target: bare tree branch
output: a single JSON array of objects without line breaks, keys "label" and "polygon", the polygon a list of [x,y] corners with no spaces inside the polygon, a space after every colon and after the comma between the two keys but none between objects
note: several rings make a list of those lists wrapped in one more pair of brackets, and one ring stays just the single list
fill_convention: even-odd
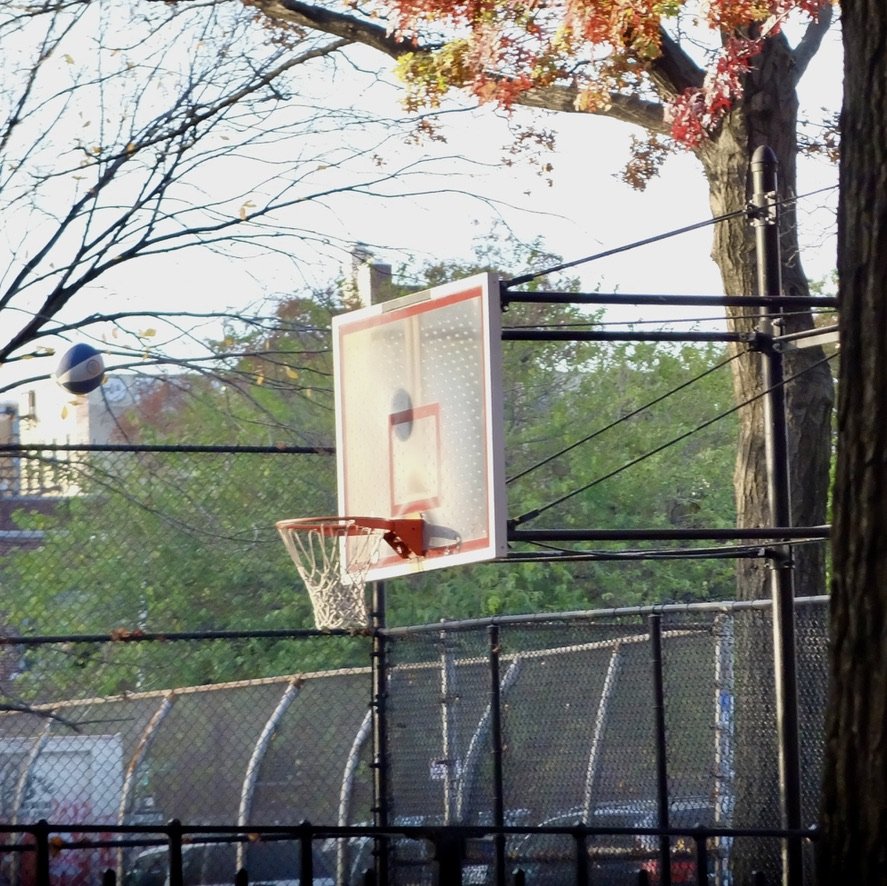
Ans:
[{"label": "bare tree branch", "polygon": [[247,5],[257,8],[272,21],[325,32],[342,38],[351,43],[361,43],[393,58],[417,50],[413,42],[390,35],[383,26],[343,13],[336,12],[322,6],[297,0],[242,0]]},{"label": "bare tree branch", "polygon": [[811,60],[816,55],[831,24],[833,16],[833,9],[831,0],[824,0],[819,10],[817,19],[808,25],[802,38],[793,51],[794,73],[794,81],[796,85],[804,75]]},{"label": "bare tree branch", "polygon": [[[215,251],[262,249],[293,260],[293,242],[347,250],[348,244],[318,229],[315,221],[297,224],[297,215],[314,207],[335,211],[331,202],[347,194],[388,197],[409,196],[409,177],[428,174],[432,160],[387,166],[381,155],[392,155],[417,121],[391,121],[354,110],[347,102],[328,104],[324,85],[321,100],[297,94],[312,78],[296,72],[314,70],[353,42],[350,35],[302,34],[296,47],[276,38],[243,5],[208,3],[128,5],[62,1],[0,11],[0,52],[9,44],[7,77],[0,85],[0,205],[6,219],[0,266],[0,309],[6,321],[0,347],[0,364],[18,357],[28,344],[74,325],[68,315],[59,327],[56,320],[78,293],[129,260],[197,247]],[[325,76],[313,78],[314,85],[328,82]],[[455,192],[445,185],[436,193]]]}]

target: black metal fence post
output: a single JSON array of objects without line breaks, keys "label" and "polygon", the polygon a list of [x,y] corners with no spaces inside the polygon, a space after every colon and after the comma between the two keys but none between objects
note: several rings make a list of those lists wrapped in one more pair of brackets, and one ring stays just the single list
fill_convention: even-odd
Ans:
[{"label": "black metal fence post", "polygon": [[50,860],[49,837],[49,827],[46,819],[40,819],[33,831],[35,841],[36,853],[35,874],[37,886],[50,886]]},{"label": "black metal fence post", "polygon": [[182,823],[177,819],[173,819],[167,824],[167,834],[169,849],[169,886],[184,886],[182,840]]},{"label": "black metal fence post", "polygon": [[[501,716],[500,645],[500,633],[498,625],[492,624],[489,628],[490,691],[491,717],[491,745],[493,769],[493,806],[494,823],[497,828],[503,828],[505,821],[503,747]],[[496,861],[495,872],[495,886],[505,886],[506,881],[505,858],[505,836],[500,832],[494,836],[495,856]]]},{"label": "black metal fence post", "polygon": [[[656,770],[658,826],[663,829],[668,829],[670,825],[670,813],[667,758],[667,742],[665,712],[665,698],[662,645],[662,616],[657,613],[649,617],[654,703],[654,734]],[[661,835],[659,841],[660,883],[664,886],[671,886],[670,839],[667,835]]]},{"label": "black metal fence post", "polygon": [[[786,545],[775,545],[770,558],[777,727],[782,825],[786,830],[799,830],[801,826],[801,791],[794,614],[794,581],[791,548]],[[765,439],[771,526],[791,527],[791,506],[785,387],[781,352],[773,346],[774,327],[781,333],[783,309],[778,305],[766,307],[760,327],[765,416]],[[771,148],[762,145],[754,153],[751,165],[759,295],[782,296],[777,193],[777,157]],[[803,878],[803,858],[800,838],[790,838],[783,841],[783,886],[800,886]]]},{"label": "black metal fence post", "polygon": [[574,854],[576,865],[576,875],[575,880],[576,886],[588,886],[589,880],[587,842],[587,833],[583,827],[578,827],[574,833]]},{"label": "black metal fence post", "polygon": [[[388,801],[387,685],[388,681],[387,662],[387,639],[384,634],[386,623],[386,594],[384,581],[378,581],[372,584],[372,669],[373,757],[373,817],[375,827],[384,828],[389,826]],[[388,837],[382,836],[375,839],[375,868],[379,886],[389,886],[389,856]]]},{"label": "black metal fence post", "polygon": [[437,832],[434,842],[435,852],[435,861],[432,882],[433,886],[462,886],[462,866],[464,855],[464,841],[460,833],[444,830]]},{"label": "black metal fence post", "polygon": [[313,884],[313,830],[309,820],[304,820],[299,827],[300,851],[300,884]]},{"label": "black metal fence post", "polygon": [[695,847],[696,871],[696,882],[700,884],[708,884],[708,859],[707,838],[705,834],[694,835]]}]

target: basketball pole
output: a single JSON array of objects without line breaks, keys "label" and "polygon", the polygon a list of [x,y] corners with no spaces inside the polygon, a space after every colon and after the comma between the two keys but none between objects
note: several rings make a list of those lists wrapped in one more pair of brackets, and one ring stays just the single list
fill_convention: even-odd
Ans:
[{"label": "basketball pole", "polygon": [[[776,543],[770,553],[774,660],[780,795],[783,829],[800,831],[802,815],[794,612],[794,571],[791,546]],[[782,355],[773,338],[784,333],[783,306],[778,303],[766,308],[758,330],[758,345],[762,358],[765,420],[764,424],[770,522],[774,526],[791,527],[791,503],[785,391]],[[755,150],[751,164],[753,194],[752,201],[753,222],[755,230],[759,295],[781,297],[782,290],[777,183],[778,160],[769,146],[760,146]],[[795,836],[782,840],[783,886],[800,886],[803,879],[803,857],[800,839]]]},{"label": "basketball pole", "polygon": [[[387,601],[385,581],[378,580],[371,583],[372,683],[372,698],[371,703],[373,730],[373,824],[376,829],[386,829],[389,825],[389,785],[387,715],[387,684],[388,670],[386,640],[384,633],[387,623]],[[383,299],[378,286],[381,277],[369,255],[355,255],[355,283],[358,302],[363,306],[375,304]],[[376,886],[389,886],[389,842],[387,836],[376,836],[374,851]],[[390,280],[390,268],[386,273]]]},{"label": "basketball pole", "polygon": [[[373,688],[372,709],[373,731],[373,811],[374,827],[383,829],[389,826],[388,805],[387,705],[387,671],[386,640],[383,633],[386,626],[386,590],[384,581],[379,580],[372,583],[371,625],[372,633],[372,676]],[[388,857],[388,838],[377,836],[375,842],[375,863],[376,881],[379,886],[387,886],[389,870]]]}]

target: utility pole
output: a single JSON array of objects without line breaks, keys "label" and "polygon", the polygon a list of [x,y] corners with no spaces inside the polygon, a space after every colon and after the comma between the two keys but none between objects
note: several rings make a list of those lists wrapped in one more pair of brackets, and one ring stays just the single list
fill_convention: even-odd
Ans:
[{"label": "utility pole", "polygon": [[[777,729],[782,827],[787,830],[801,830],[801,789],[795,646],[793,559],[790,545],[776,543],[769,550],[771,582]],[[777,303],[765,308],[757,339],[762,358],[765,422],[765,442],[771,526],[791,527],[791,504],[785,392],[782,353],[774,344],[774,338],[784,334],[782,306]],[[777,177],[778,161],[772,149],[762,145],[754,153],[751,164],[753,188],[753,223],[755,228],[759,295],[780,297],[782,293]],[[801,886],[803,879],[803,861],[801,841],[799,837],[783,840],[783,886]]]}]

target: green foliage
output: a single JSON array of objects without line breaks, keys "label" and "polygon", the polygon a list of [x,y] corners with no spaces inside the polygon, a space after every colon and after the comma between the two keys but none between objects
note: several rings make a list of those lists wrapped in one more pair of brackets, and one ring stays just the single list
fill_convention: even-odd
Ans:
[{"label": "green foliage", "polygon": [[[75,463],[82,494],[71,497],[51,516],[20,518],[21,525],[46,530],[42,548],[10,554],[3,565],[6,622],[27,634],[109,634],[292,629],[314,625],[309,601],[273,527],[278,518],[335,512],[335,464],[329,455],[137,453],[94,454]],[[716,346],[586,342],[507,343],[504,350],[508,515],[523,528],[650,528],[731,526],[735,520],[731,481],[735,427],[732,418],[699,428],[732,405],[728,368],[707,371],[725,358]],[[330,292],[282,302],[269,322],[228,330],[215,349],[232,355],[225,375],[180,379],[173,393],[146,394],[140,414],[127,417],[127,432],[136,439],[173,443],[288,444],[329,445],[334,438],[328,322],[340,305]],[[630,558],[628,543],[572,545],[575,551],[623,552],[624,560],[513,561],[431,572],[389,582],[389,624],[414,624],[457,618],[732,597],[732,564],[726,560],[659,561]],[[183,645],[118,643],[28,655],[28,669],[18,680],[19,691],[38,698],[49,681],[58,696],[77,692],[88,669],[95,694],[165,686],[222,681],[367,662],[365,641],[318,642],[260,639]],[[537,244],[522,252],[509,239],[491,236],[478,251],[476,266],[429,266],[423,273],[428,285],[491,268],[519,271],[558,263]],[[602,313],[571,306],[512,305],[504,325],[593,327],[604,319]],[[576,290],[577,282],[541,279],[536,286]],[[552,550],[515,543],[516,553],[550,555]]]},{"label": "green foliage", "polygon": [[[270,631],[313,627],[313,611],[273,525],[283,517],[334,511],[336,466],[330,454],[83,453],[70,468],[81,494],[69,496],[49,515],[18,515],[18,525],[46,533],[40,549],[15,551],[4,560],[1,580],[10,593],[3,611],[6,623],[29,635],[113,634],[122,640],[104,647],[80,645],[58,655],[39,648],[26,655],[26,671],[16,679],[19,693],[42,698],[47,683],[56,697],[80,691],[88,673],[93,694],[232,680],[364,663],[363,645],[353,640],[324,644],[268,639],[182,644],[173,652],[168,644],[125,642],[132,634],[222,631]],[[333,438],[329,343],[330,306],[321,296],[315,301],[289,300],[262,326],[229,331],[215,349],[233,355],[225,375],[188,375],[146,387],[138,407],[122,418],[127,439],[160,444],[330,445]]]}]

